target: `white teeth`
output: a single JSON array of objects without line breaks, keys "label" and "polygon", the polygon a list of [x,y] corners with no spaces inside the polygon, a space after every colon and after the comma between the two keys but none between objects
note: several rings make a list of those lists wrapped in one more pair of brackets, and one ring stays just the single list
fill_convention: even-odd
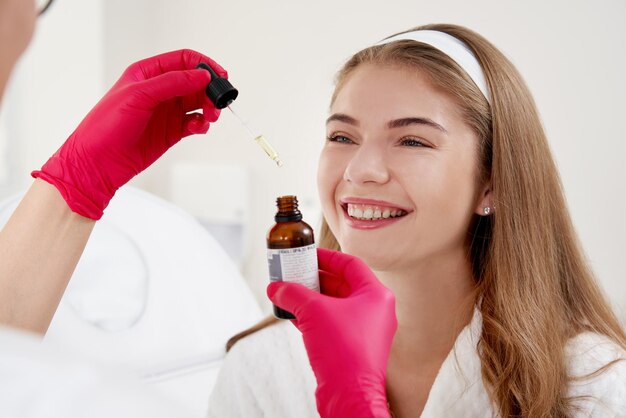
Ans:
[{"label": "white teeth", "polygon": [[394,208],[383,208],[376,206],[357,204],[347,204],[347,211],[349,216],[355,218],[365,220],[373,220],[384,219],[406,215],[406,212],[400,209]]}]

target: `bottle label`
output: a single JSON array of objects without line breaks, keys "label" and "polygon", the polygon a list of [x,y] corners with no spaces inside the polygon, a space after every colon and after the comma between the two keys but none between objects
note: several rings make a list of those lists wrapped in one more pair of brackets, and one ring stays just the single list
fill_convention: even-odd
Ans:
[{"label": "bottle label", "polygon": [[279,281],[299,283],[314,291],[320,292],[319,283],[318,268],[316,247],[315,243],[307,246],[294,248],[282,249],[268,249],[267,254],[270,278],[271,281]]}]

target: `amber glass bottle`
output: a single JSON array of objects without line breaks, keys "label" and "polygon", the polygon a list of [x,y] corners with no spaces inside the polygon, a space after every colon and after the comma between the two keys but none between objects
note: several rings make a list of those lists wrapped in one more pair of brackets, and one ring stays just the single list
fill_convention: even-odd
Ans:
[{"label": "amber glass bottle", "polygon": [[[275,216],[276,223],[269,231],[267,237],[267,253],[270,277],[270,281],[283,281],[300,283],[311,289],[319,292],[319,283],[317,259],[313,230],[307,223],[302,220],[302,215],[298,208],[298,202],[296,196],[282,196],[277,198],[277,204],[278,210]],[[286,319],[294,319],[293,314],[274,305],[274,314],[277,318]]]}]

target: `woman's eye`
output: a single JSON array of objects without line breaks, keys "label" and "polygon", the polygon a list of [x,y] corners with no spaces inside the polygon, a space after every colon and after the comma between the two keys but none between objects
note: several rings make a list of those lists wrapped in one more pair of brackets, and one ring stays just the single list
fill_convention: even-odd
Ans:
[{"label": "woman's eye", "polygon": [[427,147],[429,146],[422,141],[418,139],[414,138],[405,138],[400,141],[401,145],[409,147]]},{"label": "woman's eye", "polygon": [[330,142],[344,143],[349,144],[353,143],[353,141],[347,137],[342,135],[331,135],[326,139]]}]

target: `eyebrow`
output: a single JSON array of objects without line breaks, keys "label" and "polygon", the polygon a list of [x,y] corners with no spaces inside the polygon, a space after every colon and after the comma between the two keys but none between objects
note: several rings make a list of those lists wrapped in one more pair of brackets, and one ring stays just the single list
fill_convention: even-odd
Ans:
[{"label": "eyebrow", "polygon": [[354,118],[345,114],[341,113],[336,113],[334,114],[333,114],[327,118],[326,123],[327,124],[333,121],[338,121],[357,126],[359,125],[358,121]]},{"label": "eyebrow", "polygon": [[[422,125],[431,127],[445,133],[448,133],[446,129],[441,125],[428,118],[422,117],[408,117],[394,120],[387,123],[387,127],[390,129],[415,125]],[[359,123],[354,117],[341,113],[334,113],[326,121],[327,124],[333,121],[337,121],[353,125],[358,127]]]},{"label": "eyebrow", "polygon": [[390,121],[387,125],[389,129],[403,127],[413,125],[423,125],[431,127],[436,129],[444,133],[447,133],[447,130],[441,125],[435,122],[428,118],[420,117],[410,117],[406,118],[403,118]]}]

